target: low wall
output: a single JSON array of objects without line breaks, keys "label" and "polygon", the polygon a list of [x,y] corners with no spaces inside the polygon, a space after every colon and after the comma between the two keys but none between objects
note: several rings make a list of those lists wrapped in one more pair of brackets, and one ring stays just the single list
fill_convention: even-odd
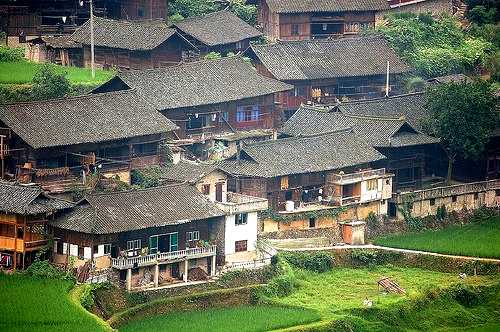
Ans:
[{"label": "low wall", "polygon": [[176,311],[201,310],[209,308],[230,307],[246,304],[253,304],[255,301],[255,292],[264,285],[254,285],[229,289],[219,290],[172,298],[164,298],[144,303],[114,315],[107,321],[114,329],[129,321],[157,315],[161,315]]}]

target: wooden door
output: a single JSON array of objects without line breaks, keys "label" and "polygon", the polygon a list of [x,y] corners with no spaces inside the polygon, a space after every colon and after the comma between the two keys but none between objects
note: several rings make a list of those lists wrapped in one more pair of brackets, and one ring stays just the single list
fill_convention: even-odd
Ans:
[{"label": "wooden door", "polygon": [[215,188],[216,186],[216,201],[221,202],[222,202],[223,185],[223,183],[216,183]]}]

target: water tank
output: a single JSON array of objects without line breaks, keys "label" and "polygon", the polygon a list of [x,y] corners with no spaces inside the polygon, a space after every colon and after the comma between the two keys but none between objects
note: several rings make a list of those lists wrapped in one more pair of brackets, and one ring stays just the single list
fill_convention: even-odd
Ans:
[{"label": "water tank", "polygon": [[295,207],[294,201],[286,201],[286,205],[285,210],[288,212],[293,212]]}]

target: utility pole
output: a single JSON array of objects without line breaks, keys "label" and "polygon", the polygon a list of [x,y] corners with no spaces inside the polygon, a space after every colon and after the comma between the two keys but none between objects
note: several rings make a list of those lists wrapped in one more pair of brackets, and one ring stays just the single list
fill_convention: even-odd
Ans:
[{"label": "utility pole", "polygon": [[390,68],[390,64],[388,60],[387,62],[387,66],[386,81],[386,90],[385,97],[389,97],[389,87],[390,89],[389,82]]},{"label": "utility pole", "polygon": [[94,28],[93,9],[93,1],[89,0],[90,4],[90,29],[91,57],[91,69],[92,77],[94,80],[95,76],[95,67],[94,48]]}]

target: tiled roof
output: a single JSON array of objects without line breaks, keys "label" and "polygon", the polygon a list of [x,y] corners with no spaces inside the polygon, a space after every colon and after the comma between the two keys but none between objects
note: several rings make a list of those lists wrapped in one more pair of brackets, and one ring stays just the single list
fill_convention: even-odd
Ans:
[{"label": "tiled roof", "polygon": [[253,144],[244,147],[242,151],[242,160],[231,159],[221,162],[221,168],[233,175],[261,177],[274,177],[295,174],[341,169],[374,162],[385,158],[384,156],[362,141],[350,130],[344,130],[312,136],[288,138]]},{"label": "tiled roof", "polygon": [[69,213],[50,223],[56,227],[85,233],[104,234],[116,233],[179,224],[221,216],[225,214],[191,185],[179,184],[141,190],[92,195],[88,197]]},{"label": "tiled roof", "polygon": [[248,39],[259,37],[263,34],[229,11],[223,10],[202,16],[188,18],[174,25],[176,27],[184,33],[193,37],[207,46],[211,46],[224,45],[234,43]]},{"label": "tiled roof", "polygon": [[403,117],[379,117],[366,115],[348,114],[340,112],[336,109],[335,111],[327,110],[311,106],[302,106],[284,125],[281,131],[284,134],[292,136],[305,136],[319,134],[327,132],[332,129],[351,128],[359,139],[374,147],[397,147],[414,145],[433,144],[439,142],[438,138],[431,137],[418,132],[405,121]]},{"label": "tiled roof", "polygon": [[41,39],[42,40],[49,46],[53,48],[79,48],[82,46],[80,43],[76,42],[72,39],[70,35],[64,35],[60,36],[42,36]]},{"label": "tiled roof", "polygon": [[138,93],[158,109],[163,110],[214,104],[267,95],[283,91],[291,90],[293,86],[262,76],[248,63],[238,56],[234,56],[215,60],[206,60],[194,62],[163,68],[122,72],[117,76],[128,86],[136,89]]},{"label": "tiled roof", "polygon": [[194,183],[202,178],[207,175],[218,169],[218,164],[197,163],[183,160],[177,164],[170,166],[162,175],[162,179],[173,181]]},{"label": "tiled roof", "polygon": [[473,82],[473,80],[467,76],[463,74],[452,74],[450,75],[435,77],[430,79],[426,82],[433,83],[452,83],[450,82],[456,83],[460,83],[465,82],[469,83]]},{"label": "tiled roof", "polygon": [[338,107],[344,114],[361,115],[394,118],[404,117],[407,122],[414,128],[419,131],[422,130],[421,120],[428,117],[429,113],[425,106],[426,102],[426,97],[425,93],[413,93],[386,98],[382,98],[369,100],[357,101],[342,104]]},{"label": "tiled roof", "polygon": [[[130,50],[151,50],[157,47],[168,39],[176,34],[176,30],[168,27],[164,22],[158,21],[120,21],[102,18],[98,17],[94,17],[94,42],[96,46],[125,49]],[[86,45],[90,45],[90,19],[76,30],[70,37],[75,41]]]},{"label": "tiled roof", "polygon": [[10,128],[29,145],[36,149],[40,148],[100,142],[169,132],[177,128],[173,123],[142,100],[134,90],[123,91],[66,98],[52,100],[13,104],[0,106],[0,121]]},{"label": "tiled roof", "polygon": [[271,73],[274,77],[280,80],[307,80],[377,75],[384,75],[387,70],[387,60],[390,64],[390,72],[394,74],[403,73],[409,71],[409,67],[399,58],[383,37],[360,37],[330,40],[281,41],[273,44],[263,45],[252,45],[251,49],[260,61]]},{"label": "tiled roof", "polygon": [[0,211],[7,213],[13,213],[25,215],[30,215],[54,212],[54,211],[71,208],[75,204],[45,195],[40,187],[36,186],[27,186],[0,181]]},{"label": "tiled roof", "polygon": [[390,8],[387,0],[266,0],[271,12],[284,13],[320,12],[343,12],[348,11],[352,12],[385,10]]}]

